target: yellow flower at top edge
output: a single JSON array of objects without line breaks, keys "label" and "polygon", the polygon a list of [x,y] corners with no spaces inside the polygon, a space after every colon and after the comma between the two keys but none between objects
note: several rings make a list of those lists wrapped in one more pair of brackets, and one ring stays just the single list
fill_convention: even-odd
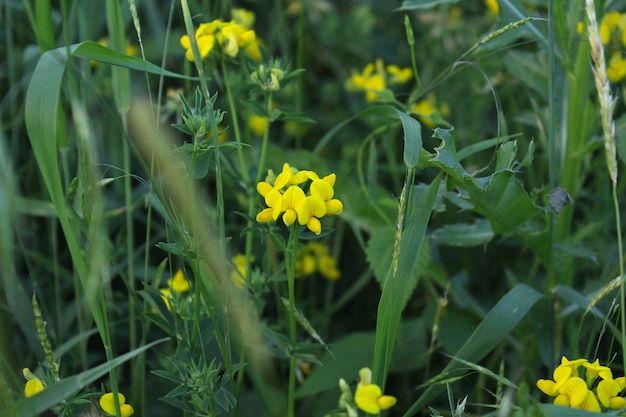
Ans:
[{"label": "yellow flower at top edge", "polygon": [[[112,392],[103,394],[99,401],[100,406],[103,411],[107,414],[112,416],[116,416],[115,400]],[[124,395],[118,392],[118,400],[120,408],[121,417],[128,417],[134,414],[134,409],[130,404],[126,404]]]},{"label": "yellow flower at top edge", "polygon": [[374,415],[378,414],[382,411],[390,408],[396,404],[397,400],[394,396],[387,395],[383,395],[381,388],[377,385],[371,383],[371,370],[368,368],[363,368],[359,371],[360,379],[354,397],[355,402],[358,408],[367,413]]},{"label": "yellow flower at top edge", "polygon": [[351,78],[346,81],[346,88],[348,91],[355,92],[364,91],[366,95],[366,101],[373,102],[377,100],[379,96],[379,92],[382,92],[386,87],[385,75],[382,69],[382,60],[377,60],[377,65],[370,63],[364,68],[362,73],[353,72]]},{"label": "yellow flower at top edge", "polygon": [[613,38],[617,43],[622,42],[626,47],[626,14],[613,11],[605,14],[600,23],[599,30],[603,44],[607,45]]},{"label": "yellow flower at top edge", "polygon": [[[201,58],[205,59],[218,44],[222,52],[232,57],[236,57],[240,49],[245,49],[255,44],[256,40],[256,34],[247,24],[252,24],[254,20],[254,15],[247,15],[245,10],[241,9],[234,9],[234,16],[233,20],[227,22],[217,19],[211,22],[200,24],[196,30],[195,35],[196,41]],[[191,41],[188,35],[183,35],[180,39],[180,44],[186,51],[185,55],[188,60],[193,61],[193,54],[191,46]],[[244,22],[245,24],[239,23],[238,20]]]},{"label": "yellow flower at top edge", "polygon": [[499,5],[498,0],[485,0],[485,4],[486,6],[493,15],[499,16],[500,12],[500,8]]},{"label": "yellow flower at top edge", "polygon": [[191,287],[191,282],[186,278],[184,273],[182,269],[179,269],[173,278],[167,281],[168,287],[172,290],[180,294],[189,291]]}]

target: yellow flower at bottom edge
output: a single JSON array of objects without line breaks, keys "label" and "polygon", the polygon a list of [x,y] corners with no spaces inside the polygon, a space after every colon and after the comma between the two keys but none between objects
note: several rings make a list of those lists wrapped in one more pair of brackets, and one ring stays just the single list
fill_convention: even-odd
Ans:
[{"label": "yellow flower at bottom edge", "polygon": [[397,400],[394,396],[386,395],[382,395],[382,390],[378,385],[374,384],[363,385],[359,384],[357,387],[354,399],[357,406],[366,413],[375,415],[395,405]]},{"label": "yellow flower at bottom edge", "polygon": [[[112,416],[116,416],[115,403],[113,393],[106,393],[102,395],[99,401],[100,406],[105,413]],[[126,404],[124,395],[118,392],[118,400],[120,407],[121,417],[128,417],[134,414],[134,410],[130,404]]]},{"label": "yellow flower at bottom edge", "polygon": [[44,387],[42,383],[39,379],[35,378],[27,381],[24,388],[24,393],[27,398],[32,396],[44,390]]}]

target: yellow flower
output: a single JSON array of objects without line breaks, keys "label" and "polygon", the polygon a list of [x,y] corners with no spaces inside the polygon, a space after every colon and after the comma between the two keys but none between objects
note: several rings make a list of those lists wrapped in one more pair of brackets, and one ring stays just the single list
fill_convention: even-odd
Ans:
[{"label": "yellow flower", "polygon": [[603,44],[606,45],[613,39],[617,40],[616,44],[621,41],[626,45],[626,14],[622,14],[618,12],[610,12],[605,14],[600,24],[599,30]]},{"label": "yellow flower", "polygon": [[[104,412],[112,416],[117,416],[115,406],[115,401],[113,393],[106,393],[102,395],[99,401],[100,406]],[[130,404],[126,404],[124,395],[118,392],[118,400],[120,408],[121,417],[127,417],[131,416],[134,412],[133,408]]]},{"label": "yellow flower", "polygon": [[255,19],[255,14],[252,12],[242,8],[232,8],[231,11],[231,16],[234,21],[238,24],[243,26],[249,29],[253,26]]},{"label": "yellow flower", "polygon": [[[257,191],[264,197],[267,208],[258,213],[255,219],[259,222],[269,222],[277,219],[282,214],[285,225],[289,226],[297,220],[300,225],[306,225],[310,230],[319,235],[321,231],[321,224],[319,219],[327,214],[332,215],[339,214],[343,208],[341,201],[332,198],[334,194],[333,186],[336,176],[332,174],[322,179],[314,172],[305,170],[299,171],[284,163],[282,173],[275,177],[271,170],[266,181],[258,182]],[[305,195],[301,185],[309,180],[312,181],[309,190],[309,195]],[[286,191],[282,191],[286,187]]]},{"label": "yellow flower", "polygon": [[304,248],[298,251],[296,262],[296,272],[299,277],[305,277],[318,272],[324,277],[330,280],[338,280],[341,276],[341,272],[337,267],[336,260],[330,254],[330,248],[325,244],[321,242],[310,241]]},{"label": "yellow flower", "polygon": [[187,291],[191,288],[191,284],[189,280],[187,280],[184,273],[182,269],[179,269],[176,273],[173,279],[169,279],[167,282],[170,289],[180,294],[181,294]]},{"label": "yellow flower", "polygon": [[253,133],[257,136],[262,136],[267,128],[268,124],[269,124],[267,118],[253,114],[248,118],[248,126]]},{"label": "yellow flower", "polygon": [[[561,363],[554,371],[553,375],[554,381],[541,379],[537,380],[537,386],[541,391],[550,396],[555,397],[554,404],[596,412],[602,411],[601,406],[612,409],[621,409],[626,407],[626,399],[618,395],[626,387],[626,381],[624,377],[613,379],[612,372],[609,367],[600,365],[598,359],[591,363],[585,359],[568,360],[566,357],[562,357]],[[585,372],[584,379],[580,376],[579,368],[584,368]]]},{"label": "yellow flower", "polygon": [[[255,32],[247,27],[233,20],[226,22],[217,19],[211,22],[200,24],[196,30],[195,36],[199,51],[202,59],[206,58],[218,43],[220,50],[231,57],[235,57],[238,53],[240,48],[246,48],[254,43],[256,38]],[[188,60],[193,61],[193,56],[190,39],[187,35],[183,35],[180,39],[180,44],[186,51],[185,55]]]},{"label": "yellow flower", "polygon": [[412,78],[413,74],[412,69],[408,67],[401,68],[396,65],[387,65],[386,69],[390,76],[390,84],[400,84],[408,82]]},{"label": "yellow flower", "polygon": [[168,288],[160,288],[159,290],[161,293],[161,297],[166,307],[170,312],[171,310],[171,301],[173,297],[171,290]]},{"label": "yellow flower", "polygon": [[361,378],[357,386],[354,398],[356,405],[364,412],[375,415],[380,413],[383,410],[389,409],[396,404],[397,400],[394,396],[387,395],[383,395],[381,388],[377,385],[371,383],[371,370],[368,368],[362,368],[359,372]]},{"label": "yellow flower", "polygon": [[247,277],[246,263],[246,259],[244,254],[236,254],[231,260],[236,269],[231,272],[231,279],[236,286],[241,289],[244,289],[245,280]]},{"label": "yellow flower", "polygon": [[385,76],[383,69],[382,60],[377,60],[376,67],[373,63],[368,64],[360,74],[353,72],[352,76],[346,83],[346,90],[356,92],[365,90],[366,96],[366,101],[373,102],[378,99],[380,93],[386,88]]},{"label": "yellow flower", "polygon": [[421,122],[427,127],[431,128],[435,127],[435,121],[430,117],[438,111],[433,102],[434,101],[429,99],[425,99],[419,101],[413,105],[412,109],[412,113],[416,114]]},{"label": "yellow flower", "polygon": [[607,69],[607,76],[610,82],[617,83],[622,81],[626,76],[626,59],[624,59],[621,52],[615,50],[611,55]]},{"label": "yellow flower", "polygon": [[485,0],[485,4],[486,6],[493,15],[499,16],[500,12],[499,4],[497,0]]},{"label": "yellow flower", "polygon": [[44,390],[44,388],[43,384],[39,379],[35,378],[34,378],[27,381],[24,388],[24,393],[26,397],[30,397]]}]

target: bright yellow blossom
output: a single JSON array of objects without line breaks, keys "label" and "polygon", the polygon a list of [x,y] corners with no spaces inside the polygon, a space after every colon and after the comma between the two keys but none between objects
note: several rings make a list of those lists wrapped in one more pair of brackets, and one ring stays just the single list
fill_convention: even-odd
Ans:
[{"label": "bright yellow blossom", "polygon": [[436,126],[435,122],[431,116],[438,112],[438,110],[433,100],[429,98],[421,100],[414,104],[411,110],[418,118],[423,125],[429,128],[433,128]]},{"label": "bright yellow blossom", "polygon": [[32,373],[29,368],[24,368],[22,372],[27,381],[24,388],[24,393],[26,397],[30,397],[44,390],[44,386],[41,380]]},{"label": "bright yellow blossom", "polygon": [[248,119],[247,124],[251,131],[257,136],[263,136],[263,135],[269,124],[268,119],[264,117],[256,115],[257,114],[252,114]]},{"label": "bright yellow blossom", "polygon": [[391,84],[402,84],[408,82],[412,78],[413,74],[412,69],[408,67],[404,68],[400,68],[399,66],[395,65],[387,65],[386,69],[390,76],[389,80]]},{"label": "bright yellow blossom", "polygon": [[[99,401],[100,406],[104,412],[112,416],[117,416],[116,411],[114,397],[112,392],[103,394]],[[126,404],[124,395],[118,392],[118,400],[120,408],[121,417],[128,417],[134,414],[134,410],[130,404]]]},{"label": "bright yellow blossom", "polygon": [[381,388],[377,385],[371,383],[371,370],[368,368],[363,368],[359,371],[360,379],[355,394],[354,399],[357,406],[363,411],[369,414],[376,415],[382,411],[390,408],[396,404],[397,400],[394,396],[387,395],[383,395]]},{"label": "bright yellow blossom", "polygon": [[[195,36],[199,51],[202,59],[206,58],[217,45],[221,51],[230,56],[234,57],[238,54],[239,50],[247,48],[254,44],[256,40],[256,35],[254,31],[243,24],[239,23],[235,19],[225,22],[219,19],[217,19],[211,22],[200,24],[196,30]],[[188,60],[193,61],[193,53],[191,47],[191,42],[188,35],[183,35],[180,39],[180,44],[186,51],[185,55]],[[238,19],[247,19],[245,23],[250,23],[249,18],[242,17],[244,13],[236,13]]]},{"label": "bright yellow blossom", "polygon": [[538,379],[537,386],[541,391],[550,396],[555,397],[554,404],[596,412],[601,412],[603,407],[610,409],[620,409],[626,407],[626,399],[618,395],[625,389],[626,380],[622,377],[614,379],[610,367],[600,365],[599,361],[590,362],[585,359],[568,360],[566,357],[562,357],[561,364],[554,370],[553,375],[554,380]]},{"label": "bright yellow blossom", "polygon": [[[268,222],[277,220],[282,213],[282,220],[288,227],[297,220],[300,225],[306,225],[308,229],[319,235],[321,231],[321,223],[319,219],[327,215],[337,215],[344,209],[341,201],[333,198],[334,192],[333,187],[336,175],[332,174],[321,179],[315,172],[305,170],[301,171],[295,170],[285,163],[282,172],[276,177],[270,170],[267,180],[257,183],[257,190],[264,198],[267,207],[257,214],[256,218],[257,222]],[[307,181],[311,181],[308,195],[306,195],[302,186]]]}]

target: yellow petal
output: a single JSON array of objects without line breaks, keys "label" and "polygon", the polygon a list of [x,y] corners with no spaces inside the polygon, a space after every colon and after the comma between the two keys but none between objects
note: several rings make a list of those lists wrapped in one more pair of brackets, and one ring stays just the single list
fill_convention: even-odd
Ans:
[{"label": "yellow petal", "polygon": [[390,408],[396,404],[397,403],[397,399],[393,396],[388,395],[384,395],[380,397],[379,397],[377,402],[381,410],[385,410]]},{"label": "yellow petal", "polygon": [[44,389],[42,382],[38,379],[34,379],[28,380],[25,385],[24,392],[26,397],[30,397],[40,392]]},{"label": "yellow petal", "polygon": [[333,198],[334,192],[333,187],[327,182],[323,180],[315,180],[311,183],[310,190],[310,194],[313,196],[318,197],[325,201]]},{"label": "yellow petal", "polygon": [[374,415],[379,413],[381,409],[378,403],[378,399],[382,393],[380,387],[374,384],[367,384],[369,385],[358,386],[355,395],[354,399],[356,404],[361,410]]},{"label": "yellow petal", "polygon": [[256,219],[257,222],[264,223],[270,222],[275,220],[273,217],[273,211],[275,211],[271,208],[266,208],[257,214]]},{"label": "yellow petal", "polygon": [[539,389],[544,393],[550,396],[554,396],[558,395],[558,393],[555,389],[555,382],[551,380],[539,379],[536,384]]},{"label": "yellow petal", "polygon": [[317,218],[313,217],[311,217],[307,223],[307,228],[317,235],[321,234],[321,223]]},{"label": "yellow petal", "polygon": [[340,214],[343,210],[343,205],[341,201],[337,199],[333,199],[325,202],[326,207],[327,215],[336,215]]},{"label": "yellow petal", "polygon": [[[112,392],[103,394],[99,401],[100,406],[104,412],[110,415],[114,416],[116,415],[114,397]],[[125,403],[125,399],[124,394],[118,393],[118,401],[120,406]],[[131,409],[132,411],[132,406]]]},{"label": "yellow petal", "polygon": [[292,209],[287,209],[289,210],[286,210],[282,217],[283,221],[286,226],[290,226],[292,224],[296,221],[297,215],[296,211]]}]

